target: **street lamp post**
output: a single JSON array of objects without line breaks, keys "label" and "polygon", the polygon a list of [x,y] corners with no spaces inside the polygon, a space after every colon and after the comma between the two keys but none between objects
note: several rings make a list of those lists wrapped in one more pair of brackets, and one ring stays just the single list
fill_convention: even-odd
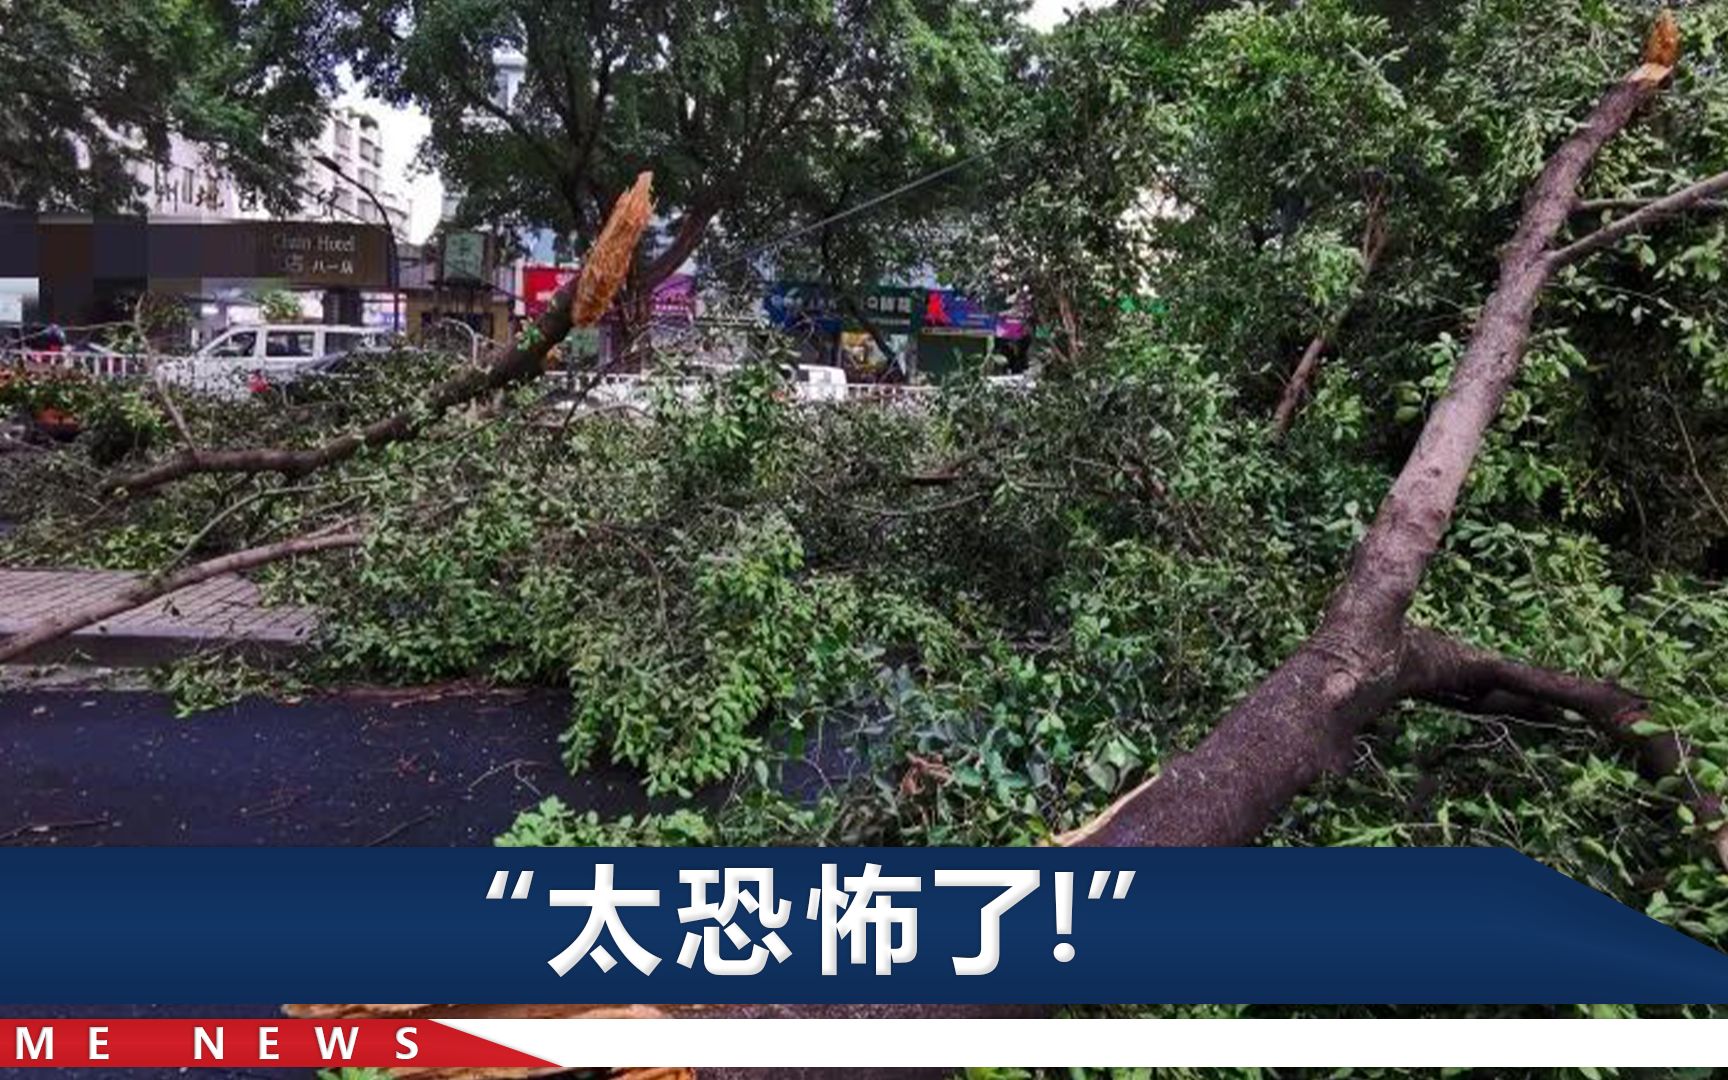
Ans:
[{"label": "street lamp post", "polygon": [[389,271],[388,278],[392,296],[393,329],[398,333],[402,332],[401,301],[399,278],[400,267],[394,229],[389,213],[375,192],[369,187],[349,176],[333,158],[324,154],[314,156],[315,161],[332,171],[337,177],[351,184],[363,193],[377,210],[386,230]]}]

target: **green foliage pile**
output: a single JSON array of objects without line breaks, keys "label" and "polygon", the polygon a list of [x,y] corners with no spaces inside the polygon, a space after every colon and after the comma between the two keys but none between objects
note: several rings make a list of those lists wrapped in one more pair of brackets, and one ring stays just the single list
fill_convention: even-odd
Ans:
[{"label": "green foliage pile", "polygon": [[[394,446],[304,483],[198,481],[118,510],[105,528],[74,537],[43,507],[6,554],[150,568],[192,542],[230,547],[356,515],[370,537],[358,557],[305,560],[271,586],[326,610],[326,637],[306,680],[466,678],[568,686],[573,707],[564,752],[572,769],[600,757],[638,769],[651,793],[699,800],[677,813],[624,823],[581,818],[554,802],[526,813],[506,842],[1027,844],[1082,823],[1166,757],[1201,737],[1230,704],[1301,640],[1361,531],[1386,475],[1333,442],[1273,447],[1202,352],[1162,347],[1149,328],[1125,334],[1084,372],[1024,393],[962,383],[922,410],[794,405],[775,366],[760,363],[692,398],[668,393],[650,421],[621,410],[569,417],[525,396],[484,415],[454,418],[434,439]],[[1512,843],[1707,939],[1728,933],[1728,888],[1698,850],[1674,791],[1650,785],[1608,744],[1582,730],[1534,730],[1412,706],[1364,741],[1359,768],[1294,805],[1268,842],[1297,844]],[[1623,680],[1654,697],[1654,723],[1683,730],[1717,761],[1728,760],[1728,593],[1692,577],[1633,570],[1586,532],[1519,527],[1474,512],[1457,528],[1421,602],[1421,619],[1512,654]],[[225,505],[274,486],[289,489],[195,533]],[[1720,789],[1724,778],[1708,759],[1696,779]],[[269,406],[248,403],[240,412],[268,423]]]}]

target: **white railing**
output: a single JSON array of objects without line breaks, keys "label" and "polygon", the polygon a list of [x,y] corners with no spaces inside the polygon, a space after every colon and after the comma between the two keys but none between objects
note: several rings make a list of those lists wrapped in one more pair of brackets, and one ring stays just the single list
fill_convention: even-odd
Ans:
[{"label": "white railing", "polygon": [[[162,375],[176,385],[195,390],[243,396],[246,386],[245,373],[233,368],[201,373],[192,357],[69,350],[58,352],[14,348],[0,350],[0,368],[30,371],[67,371],[98,379],[133,379],[147,377],[160,365],[169,365]],[[706,392],[725,371],[717,368],[712,373],[685,376],[623,373],[605,374],[587,395],[587,404],[650,407],[658,394],[667,391],[686,401]],[[796,399],[805,403],[871,404],[892,407],[924,407],[939,390],[934,385],[842,382],[837,377],[832,381],[821,378],[794,383]],[[588,372],[566,368],[547,373],[546,383],[554,389],[572,390],[587,383]],[[990,380],[1003,389],[1022,390],[1031,384],[1014,377]]]},{"label": "white railing", "polygon": [[147,374],[159,358],[153,355],[70,350],[56,352],[16,348],[0,350],[0,365],[7,368],[39,371],[54,370],[74,372],[93,378],[112,379],[136,378]]},{"label": "white railing", "polygon": [[846,400],[852,402],[903,406],[912,405],[925,405],[938,391],[939,387],[923,384],[849,383],[846,392]]},{"label": "white railing", "polygon": [[[668,392],[675,397],[688,401],[711,389],[722,372],[710,376],[698,375],[606,374],[589,390],[585,400],[591,406],[603,407],[628,405],[644,409],[650,407],[658,394]],[[865,404],[906,407],[925,406],[939,390],[937,386],[923,385],[800,381],[790,384],[798,401],[809,404],[832,403]],[[584,371],[561,370],[548,375],[568,392],[586,384],[588,376]]]}]

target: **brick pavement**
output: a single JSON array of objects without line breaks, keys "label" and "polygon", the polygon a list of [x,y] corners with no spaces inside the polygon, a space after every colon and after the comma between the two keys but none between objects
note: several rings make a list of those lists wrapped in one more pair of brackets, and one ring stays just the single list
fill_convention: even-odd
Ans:
[{"label": "brick pavement", "polygon": [[[93,661],[113,664],[152,663],[202,649],[224,646],[241,646],[268,652],[286,650],[303,643],[317,627],[313,613],[305,608],[264,606],[257,585],[237,575],[223,575],[173,593],[84,629],[25,658],[34,661],[81,655]],[[123,571],[89,570],[0,569],[0,636],[13,634],[52,614],[101,601],[136,580],[137,575]]]}]

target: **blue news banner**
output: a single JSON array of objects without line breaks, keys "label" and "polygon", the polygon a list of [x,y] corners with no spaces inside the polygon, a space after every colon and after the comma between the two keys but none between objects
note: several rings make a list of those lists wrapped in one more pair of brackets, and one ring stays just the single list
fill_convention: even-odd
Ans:
[{"label": "blue news banner", "polygon": [[608,849],[33,849],[0,850],[0,1002],[187,1004],[301,1000],[510,1002],[797,1003],[1702,1003],[1728,1002],[1728,956],[1511,851],[1480,849]]}]

